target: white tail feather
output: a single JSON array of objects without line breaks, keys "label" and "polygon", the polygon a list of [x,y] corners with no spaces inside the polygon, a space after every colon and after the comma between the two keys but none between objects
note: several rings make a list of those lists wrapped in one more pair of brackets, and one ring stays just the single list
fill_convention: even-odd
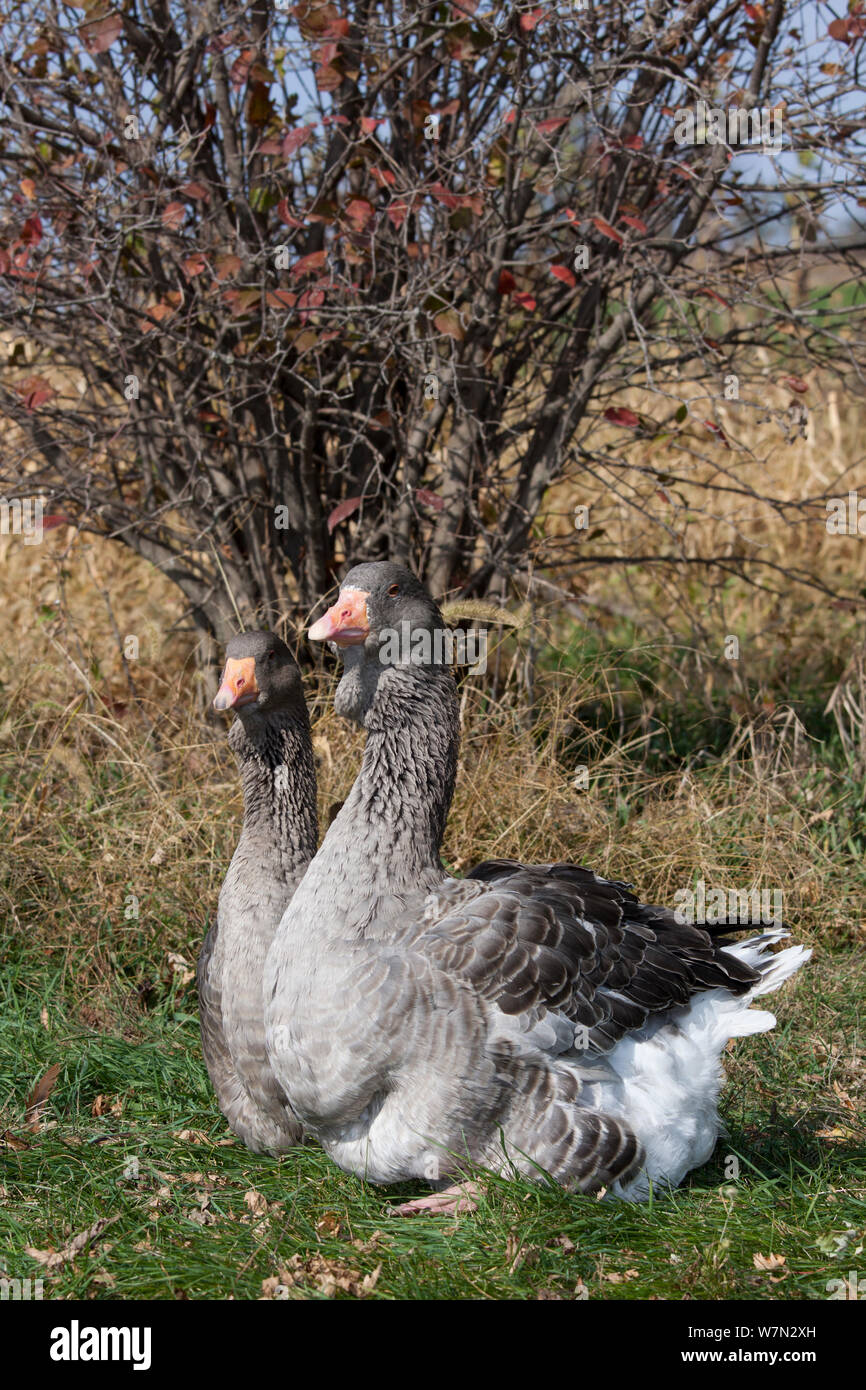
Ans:
[{"label": "white tail feather", "polygon": [[776,990],[810,958],[812,951],[799,945],[774,954],[768,949],[789,934],[782,928],[774,928],[742,943],[723,948],[758,971],[761,979],[740,997],[721,987],[696,996],[690,1006],[653,1023],[640,1035],[624,1039],[606,1059],[617,1079],[592,1088],[598,1108],[614,1112],[630,1123],[645,1147],[647,1158],[644,1170],[625,1190],[615,1183],[612,1191],[633,1201],[646,1198],[650,1180],[657,1186],[677,1185],[689,1170],[707,1161],[721,1129],[716,1103],[724,1077],[720,1057],[728,1040],[771,1030],[777,1022],[774,1013],[749,1007],[754,999]]}]

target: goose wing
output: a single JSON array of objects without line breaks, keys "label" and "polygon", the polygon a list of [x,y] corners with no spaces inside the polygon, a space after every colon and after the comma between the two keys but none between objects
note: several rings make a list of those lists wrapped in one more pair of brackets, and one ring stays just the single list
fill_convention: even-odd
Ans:
[{"label": "goose wing", "polygon": [[478,865],[465,880],[448,880],[428,897],[420,926],[425,954],[432,953],[442,968],[468,979],[474,990],[508,1015],[536,1017],[552,1010],[584,1033],[577,1045],[603,1053],[627,1033],[644,1025],[651,1015],[687,1004],[695,993],[720,987],[741,995],[759,979],[753,968],[726,951],[699,927],[679,924],[671,911],[642,904],[626,884],[603,879],[589,870],[569,863],[528,866],[501,859]]}]

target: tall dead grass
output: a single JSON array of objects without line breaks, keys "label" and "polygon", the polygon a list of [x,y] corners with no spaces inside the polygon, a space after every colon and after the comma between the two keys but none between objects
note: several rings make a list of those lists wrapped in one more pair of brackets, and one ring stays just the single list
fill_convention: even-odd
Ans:
[{"label": "tall dead grass", "polygon": [[[861,537],[830,537],[815,509],[796,524],[756,496],[719,492],[715,513],[681,517],[689,554],[715,554],[735,536],[780,567],[763,591],[696,566],[684,576],[654,568],[601,569],[530,596],[531,634],[508,639],[508,678],[468,680],[462,686],[464,736],[457,793],[444,848],[445,861],[458,872],[486,856],[581,860],[602,873],[632,881],[643,896],[666,902],[698,878],[719,886],[781,888],[800,937],[829,945],[862,939],[858,870],[827,835],[838,795],[809,790],[827,752],[801,722],[795,693],[822,707],[864,640],[857,604],[835,605],[789,576],[810,567],[829,588],[866,591],[866,545]],[[27,548],[17,536],[0,537],[4,600],[0,629],[0,802],[2,809],[0,912],[4,941],[56,965],[59,988],[69,985],[84,1020],[98,1024],[121,1013],[127,1029],[155,991],[186,982],[237,835],[242,801],[222,725],[203,716],[196,642],[178,592],[166,578],[120,546],[59,528]],[[863,421],[859,403],[842,413],[827,395],[805,438],[771,450],[753,489],[797,502],[840,482],[866,489],[859,452]],[[549,498],[546,520],[551,536],[573,543],[572,509],[578,500],[589,504],[612,546],[632,555],[659,538],[655,517],[631,506],[600,475],[581,498],[561,484]],[[331,675],[308,677],[317,753],[322,824],[346,794],[359,763],[362,738],[333,716]],[[685,703],[728,716],[733,736],[712,758],[686,757],[661,771],[644,756],[651,737]],[[698,468],[723,479],[725,450],[703,445]],[[630,713],[623,714],[623,674],[631,657],[641,673],[629,686]],[[725,659],[724,640],[739,633],[740,662]],[[125,637],[138,637],[138,658],[123,659]],[[663,457],[648,447],[647,467],[664,468]],[[578,762],[589,767],[588,786],[576,779]],[[574,636],[587,628],[593,641],[573,647]],[[659,517],[670,525],[669,506],[658,497]],[[556,654],[573,646],[561,670]]]}]

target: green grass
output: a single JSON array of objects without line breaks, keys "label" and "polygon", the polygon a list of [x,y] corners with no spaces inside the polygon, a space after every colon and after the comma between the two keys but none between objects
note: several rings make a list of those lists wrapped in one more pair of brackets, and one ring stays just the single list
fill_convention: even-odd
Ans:
[{"label": "green grass", "polygon": [[[304,1147],[278,1160],[252,1155],[231,1137],[217,1109],[201,1058],[193,986],[171,987],[154,1009],[131,1020],[118,990],[108,1001],[102,1028],[87,1030],[74,1020],[75,979],[40,964],[39,953],[23,945],[6,974],[0,1011],[0,1123],[28,1147],[0,1149],[0,1245],[9,1277],[46,1277],[45,1298],[259,1299],[264,1281],[289,1268],[294,1298],[461,1299],[646,1299],[825,1299],[827,1280],[846,1276],[866,1238],[866,1149],[856,1140],[866,1084],[861,1050],[865,961],[843,951],[820,957],[776,998],[779,1026],[773,1035],[736,1043],[723,1108],[729,1131],[711,1162],[682,1189],[642,1207],[585,1197],[505,1179],[491,1179],[479,1212],[453,1218],[388,1219],[388,1206],[416,1189],[377,1189],[337,1171],[317,1147]],[[59,1249],[106,1217],[111,1222],[86,1250],[49,1273],[26,1249]],[[37,1132],[27,1133],[21,1120],[33,1083],[57,1062],[61,1069]],[[754,1267],[757,1254],[786,1257],[775,1273]],[[737,1181],[725,1174],[732,1154],[740,1163]]]}]

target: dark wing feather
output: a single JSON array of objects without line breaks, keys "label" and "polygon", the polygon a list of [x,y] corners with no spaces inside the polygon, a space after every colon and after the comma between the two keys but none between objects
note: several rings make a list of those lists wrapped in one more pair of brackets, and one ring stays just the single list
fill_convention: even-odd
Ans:
[{"label": "dark wing feather", "polygon": [[442,967],[465,976],[477,992],[509,1015],[539,1008],[558,1010],[577,1026],[588,1029],[587,1046],[598,1051],[608,1051],[625,1034],[644,1025],[651,1015],[687,1004],[695,993],[719,987],[740,995],[758,980],[757,973],[721,948],[702,928],[678,923],[670,911],[640,903],[627,884],[601,879],[589,870],[569,863],[526,867],[514,861],[498,860],[481,863],[463,881],[451,880],[434,894],[426,911],[423,929],[424,942]]}]

